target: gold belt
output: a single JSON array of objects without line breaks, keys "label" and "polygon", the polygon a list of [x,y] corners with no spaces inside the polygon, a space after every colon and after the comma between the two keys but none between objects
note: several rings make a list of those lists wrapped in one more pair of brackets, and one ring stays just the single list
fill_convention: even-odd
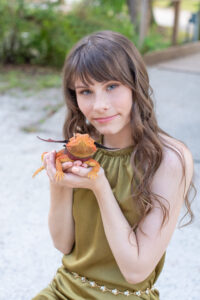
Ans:
[{"label": "gold belt", "polygon": [[81,276],[74,272],[70,272],[68,271],[74,278],[79,279],[80,279],[82,283],[86,283],[89,286],[93,288],[96,288],[103,292],[109,292],[113,294],[114,295],[119,295],[119,294],[127,296],[133,295],[140,296],[144,294],[148,294],[155,289],[153,286],[151,288],[147,288],[147,289],[143,291],[141,290],[135,291],[133,292],[128,290],[124,291],[121,291],[115,288],[114,289],[110,289],[104,285],[99,285],[94,281],[90,280],[87,278],[83,276]]}]

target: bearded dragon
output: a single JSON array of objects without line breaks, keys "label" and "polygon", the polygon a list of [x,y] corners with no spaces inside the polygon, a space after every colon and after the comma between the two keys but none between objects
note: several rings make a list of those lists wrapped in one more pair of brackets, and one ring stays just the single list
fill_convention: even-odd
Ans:
[{"label": "bearded dragon", "polygon": [[[56,152],[56,172],[55,176],[56,182],[60,180],[64,177],[64,173],[62,169],[62,163],[66,162],[79,160],[87,164],[89,166],[94,168],[90,171],[87,176],[91,179],[95,179],[100,168],[99,163],[95,160],[91,158],[93,154],[97,151],[97,147],[107,149],[114,150],[119,148],[114,148],[110,149],[96,142],[87,134],[82,134],[76,133],[73,137],[68,140],[61,141],[57,141],[50,139],[46,140],[39,137],[38,138],[45,141],[50,142],[66,142],[65,146],[64,144],[65,149],[59,150],[61,151]],[[44,165],[35,171],[32,177],[34,177],[41,171],[45,168]],[[43,152],[41,158],[43,162],[43,158],[44,160],[44,155],[49,152]]]}]

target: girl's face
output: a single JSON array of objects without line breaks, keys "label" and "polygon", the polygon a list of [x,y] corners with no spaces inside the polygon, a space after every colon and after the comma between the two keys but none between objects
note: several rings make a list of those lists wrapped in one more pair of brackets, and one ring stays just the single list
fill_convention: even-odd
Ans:
[{"label": "girl's face", "polygon": [[101,134],[106,135],[111,135],[119,133],[123,135],[127,133],[128,129],[130,132],[130,115],[132,104],[132,90],[128,87],[124,85],[117,81],[98,82],[93,80],[92,81],[93,84],[89,86],[85,86],[79,79],[75,83],[75,88],[78,106],[81,111],[87,119]]}]

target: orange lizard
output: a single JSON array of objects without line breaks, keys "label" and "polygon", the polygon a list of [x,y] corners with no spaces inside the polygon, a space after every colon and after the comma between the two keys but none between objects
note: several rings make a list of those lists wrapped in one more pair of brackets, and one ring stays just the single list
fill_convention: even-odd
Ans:
[{"label": "orange lizard", "polygon": [[[64,177],[64,173],[62,169],[62,163],[70,161],[80,160],[88,165],[88,166],[93,167],[91,171],[88,174],[88,178],[93,179],[95,179],[100,168],[100,167],[99,163],[95,160],[90,157],[97,151],[97,147],[95,145],[96,143],[99,147],[106,148],[106,147],[97,143],[87,134],[82,134],[76,133],[74,136],[67,141],[66,145],[63,146],[66,148],[61,150],[56,153],[56,175],[55,173],[56,182],[60,180]],[[35,171],[35,172],[32,177],[35,177],[38,173],[44,169],[44,165]],[[52,140],[50,139],[46,140],[39,138],[42,140],[50,142],[66,142],[66,140],[64,141],[58,141]],[[41,158],[43,162],[44,155],[49,152],[44,152],[41,157]]]}]

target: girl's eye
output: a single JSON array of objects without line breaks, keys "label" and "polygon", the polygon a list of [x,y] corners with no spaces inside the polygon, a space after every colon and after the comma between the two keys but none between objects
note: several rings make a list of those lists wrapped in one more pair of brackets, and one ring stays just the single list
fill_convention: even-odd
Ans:
[{"label": "girl's eye", "polygon": [[115,84],[111,84],[113,85],[109,85],[108,88],[108,90],[111,86],[111,89],[109,90],[111,90],[119,85]]},{"label": "girl's eye", "polygon": [[[110,84],[112,85],[108,85],[107,87],[109,91],[112,90],[118,86],[120,85],[117,84]],[[81,96],[82,95],[86,95],[84,96],[91,94],[91,91],[89,90],[84,90],[80,91]]]},{"label": "girl's eye", "polygon": [[83,95],[88,95],[89,92],[90,94],[90,91],[88,90],[84,90],[79,93]]}]

